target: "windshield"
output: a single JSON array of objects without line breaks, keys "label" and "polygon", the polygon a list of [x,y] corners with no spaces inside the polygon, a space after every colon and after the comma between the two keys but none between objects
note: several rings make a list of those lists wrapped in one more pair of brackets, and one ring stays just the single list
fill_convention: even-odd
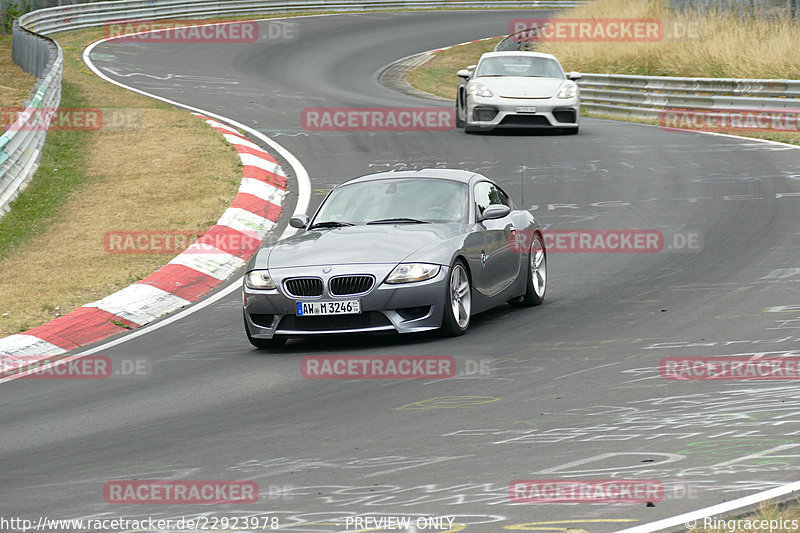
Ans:
[{"label": "windshield", "polygon": [[313,221],[313,225],[333,222],[354,224],[387,223],[464,222],[467,215],[467,186],[462,183],[440,179],[403,179],[399,178],[362,182],[337,188],[327,197]]},{"label": "windshield", "polygon": [[475,77],[498,76],[541,77],[564,79],[564,75],[563,71],[557,61],[544,57],[508,55],[510,56],[501,56],[489,57],[482,60],[478,66]]}]

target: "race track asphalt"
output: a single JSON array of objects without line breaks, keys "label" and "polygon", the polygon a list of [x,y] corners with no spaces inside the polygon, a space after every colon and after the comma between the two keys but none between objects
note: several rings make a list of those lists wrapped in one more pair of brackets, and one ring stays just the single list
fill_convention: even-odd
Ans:
[{"label": "race track asphalt", "polygon": [[[146,360],[147,375],[96,380],[16,380],[0,385],[0,500],[4,515],[35,517],[176,517],[201,514],[276,516],[293,531],[343,531],[345,516],[452,516],[466,533],[558,527],[598,532],[613,531],[729,500],[799,479],[800,464],[800,391],[793,381],[673,381],[659,377],[658,361],[665,356],[800,355],[800,153],[795,149],[752,141],[586,118],[577,137],[549,134],[467,135],[462,132],[314,132],[301,129],[301,110],[313,107],[448,106],[390,91],[375,80],[382,68],[403,56],[456,43],[505,33],[509,20],[534,12],[442,12],[378,13],[298,18],[296,40],[236,44],[107,42],[94,49],[95,65],[113,79],[154,94],[220,114],[261,130],[299,157],[311,176],[313,208],[331,186],[356,175],[395,168],[452,167],[477,171],[495,179],[520,202],[520,166],[524,166],[525,204],[548,229],[654,229],[666,235],[664,251],[656,253],[550,253],[546,305],[525,310],[503,306],[474,318],[467,336],[447,339],[430,335],[299,340],[272,354],[255,351],[244,338],[239,291],[179,321],[101,352],[115,361]],[[121,479],[246,479],[258,482],[261,500],[253,505],[118,505],[103,501],[104,482]],[[301,377],[300,362],[304,355],[442,355],[456,358],[457,377],[438,380],[311,380]],[[507,488],[513,479],[653,479],[664,484],[664,499],[653,503],[512,503]],[[680,248],[688,234],[703,244],[699,249]]]}]

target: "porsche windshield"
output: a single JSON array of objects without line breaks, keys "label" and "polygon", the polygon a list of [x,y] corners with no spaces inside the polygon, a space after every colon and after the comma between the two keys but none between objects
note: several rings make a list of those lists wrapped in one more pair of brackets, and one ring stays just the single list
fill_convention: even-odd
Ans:
[{"label": "porsche windshield", "polygon": [[340,223],[353,224],[455,222],[466,222],[468,192],[466,184],[443,179],[398,178],[362,182],[344,186],[333,191],[326,199],[315,217],[313,225],[319,225]]},{"label": "porsche windshield", "polygon": [[527,77],[564,78],[563,71],[558,63],[552,59],[544,57],[520,56],[496,56],[494,57],[488,57],[482,60],[477,68],[476,77],[510,76]]}]

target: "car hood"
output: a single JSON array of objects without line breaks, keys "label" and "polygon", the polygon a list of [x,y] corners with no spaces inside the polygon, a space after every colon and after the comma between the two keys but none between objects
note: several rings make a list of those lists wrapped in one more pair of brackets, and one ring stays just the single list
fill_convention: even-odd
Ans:
[{"label": "car hood", "polygon": [[279,242],[270,247],[266,268],[282,268],[317,265],[399,263],[415,251],[434,241],[443,240],[459,232],[461,224],[411,224],[393,225],[389,224],[365,225],[307,231]]},{"label": "car hood", "polygon": [[556,78],[518,77],[483,77],[477,79],[486,84],[495,95],[508,98],[549,98],[555,96],[558,90],[565,80]]}]

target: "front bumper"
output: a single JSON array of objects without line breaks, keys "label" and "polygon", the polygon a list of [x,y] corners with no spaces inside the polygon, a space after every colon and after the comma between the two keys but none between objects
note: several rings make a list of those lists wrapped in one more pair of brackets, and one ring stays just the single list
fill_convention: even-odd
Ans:
[{"label": "front bumper", "polygon": [[[554,98],[538,99],[507,98],[497,96],[489,97],[470,96],[467,101],[466,118],[467,128],[474,129],[489,130],[497,128],[573,128],[579,126],[580,102],[578,97],[567,99]],[[535,108],[535,112],[520,111],[519,108]]]},{"label": "front bumper", "polygon": [[[441,325],[446,294],[449,268],[443,266],[435,277],[425,281],[403,284],[386,284],[382,282],[396,265],[382,264],[368,264],[334,266],[330,272],[323,274],[321,266],[317,266],[283,269],[270,269],[270,274],[278,289],[260,290],[243,287],[243,297],[246,326],[253,338],[270,339],[274,336],[294,337],[327,334],[364,333],[409,333],[438,329]],[[325,302],[360,299],[361,314],[299,317],[295,314],[297,302]],[[367,293],[355,295],[333,296],[329,290],[329,279],[343,275],[370,275],[375,277],[375,284]],[[285,287],[284,280],[296,277],[321,277],[324,293],[318,297],[297,297],[289,294]]]}]

